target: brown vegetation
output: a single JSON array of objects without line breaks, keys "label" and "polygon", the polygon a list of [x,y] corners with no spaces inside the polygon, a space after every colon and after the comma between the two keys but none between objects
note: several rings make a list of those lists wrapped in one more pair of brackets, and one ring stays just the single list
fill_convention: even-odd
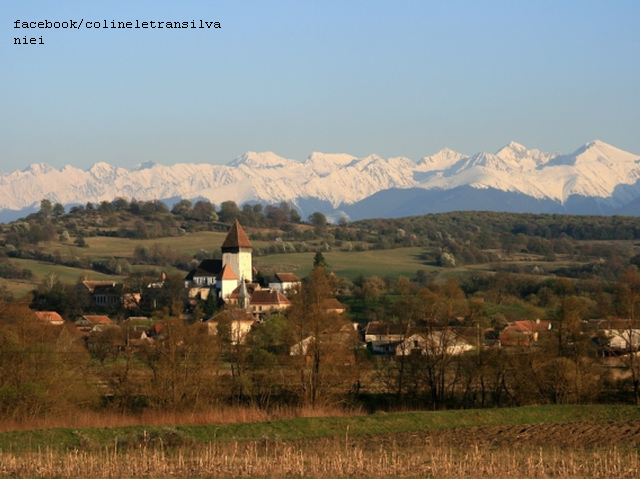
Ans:
[{"label": "brown vegetation", "polygon": [[[0,452],[0,475],[16,477],[138,477],[166,477],[170,476],[195,477],[426,477],[450,478],[455,477],[552,477],[635,478],[640,467],[638,453],[628,442],[595,448],[566,448],[547,441],[543,447],[519,438],[517,434],[505,435],[504,439],[515,441],[506,447],[488,447],[482,440],[482,430],[456,432],[447,440],[445,433],[434,438],[427,435],[412,435],[408,438],[392,436],[376,440],[364,437],[350,438],[348,434],[341,438],[283,443],[274,438],[251,442],[214,443],[204,446],[184,445],[175,448],[150,435],[135,445],[118,445],[102,450],[80,450],[58,453],[50,450],[19,454],[8,452]],[[472,435],[476,438],[458,444],[452,440]],[[561,427],[555,436],[571,434],[570,430]]]}]

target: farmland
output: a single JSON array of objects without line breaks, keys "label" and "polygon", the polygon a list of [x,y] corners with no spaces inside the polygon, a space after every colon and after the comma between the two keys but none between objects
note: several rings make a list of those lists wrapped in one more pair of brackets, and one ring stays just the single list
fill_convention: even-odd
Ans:
[{"label": "farmland", "polygon": [[15,476],[63,476],[67,477],[144,475],[150,477],[181,475],[204,477],[297,477],[301,476],[326,477],[383,477],[391,474],[402,477],[549,477],[635,477],[639,463],[636,446],[640,443],[640,415],[638,408],[611,406],[537,406],[509,409],[426,412],[406,412],[335,417],[302,417],[255,422],[200,425],[131,426],[124,428],[69,428],[0,433],[0,474]]}]

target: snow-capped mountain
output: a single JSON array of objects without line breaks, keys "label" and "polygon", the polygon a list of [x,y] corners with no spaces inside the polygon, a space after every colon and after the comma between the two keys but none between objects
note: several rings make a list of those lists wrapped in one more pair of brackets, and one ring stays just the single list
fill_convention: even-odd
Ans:
[{"label": "snow-capped mountain", "polygon": [[640,196],[640,155],[629,153],[600,141],[592,141],[570,154],[547,153],[512,142],[498,150],[495,154],[484,152],[468,155],[446,149],[415,162],[404,157],[384,158],[374,155],[360,158],[347,154],[312,153],[305,161],[283,158],[272,152],[248,152],[225,165],[180,163],[169,166],[149,162],[127,169],[100,162],[86,170],[67,165],[60,170],[43,163],[34,164],[22,171],[0,174],[0,219],[6,220],[36,209],[43,197],[66,205],[110,201],[118,197],[141,200],[190,198],[206,198],[218,204],[224,201],[275,203],[286,201],[298,206],[304,215],[316,211],[304,211],[305,205],[312,204],[330,214],[341,211],[355,218],[404,215],[459,209],[484,209],[512,211],[548,212],[613,213],[620,209],[628,214]]}]

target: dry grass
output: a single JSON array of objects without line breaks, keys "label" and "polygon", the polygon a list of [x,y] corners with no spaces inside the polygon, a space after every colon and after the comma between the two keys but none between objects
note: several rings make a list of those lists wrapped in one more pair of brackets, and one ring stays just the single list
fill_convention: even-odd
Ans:
[{"label": "dry grass", "polygon": [[266,440],[247,443],[215,443],[204,446],[168,450],[162,444],[149,446],[146,442],[122,451],[114,447],[97,451],[72,451],[60,454],[50,450],[19,454],[0,452],[0,475],[4,477],[166,477],[171,476],[194,477],[389,477],[491,477],[495,478],[518,477],[607,477],[626,478],[637,477],[640,464],[637,451],[612,448],[595,450],[527,449],[504,449],[494,450],[475,447],[465,450],[448,447],[415,444],[411,449],[396,447],[369,449],[363,444],[352,444],[348,437],[343,438],[307,443],[282,443]]},{"label": "dry grass", "polygon": [[266,410],[255,407],[223,406],[217,408],[199,412],[181,412],[147,411],[140,414],[121,414],[110,412],[77,411],[67,416],[59,416],[18,421],[14,420],[5,420],[0,423],[0,432],[23,431],[38,429],[67,428],[112,428],[134,426],[165,426],[251,423],[303,417],[348,417],[365,415],[363,411],[357,409],[347,410],[343,408],[319,407],[314,408],[308,407],[295,408],[291,407],[282,407]]}]

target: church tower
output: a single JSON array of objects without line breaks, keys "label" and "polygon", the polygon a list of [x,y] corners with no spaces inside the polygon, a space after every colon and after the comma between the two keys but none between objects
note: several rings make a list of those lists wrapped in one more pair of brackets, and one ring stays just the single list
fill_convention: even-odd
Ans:
[{"label": "church tower", "polygon": [[245,278],[251,281],[253,280],[252,251],[252,245],[243,229],[236,219],[230,230],[221,247],[222,253],[222,267],[229,266],[237,278]]}]

